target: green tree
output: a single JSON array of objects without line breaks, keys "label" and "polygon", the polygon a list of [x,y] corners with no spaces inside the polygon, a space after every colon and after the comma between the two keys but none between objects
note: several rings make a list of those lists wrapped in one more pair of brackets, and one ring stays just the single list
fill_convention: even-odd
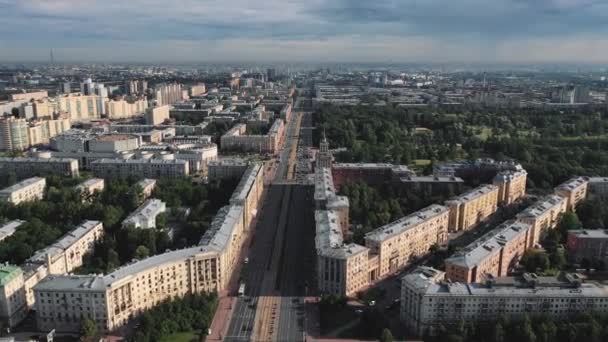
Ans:
[{"label": "green tree", "polygon": [[97,333],[97,328],[95,322],[90,319],[83,319],[81,322],[80,332],[81,340],[88,340],[94,337]]},{"label": "green tree", "polygon": [[393,342],[394,340],[394,338],[391,332],[388,328],[384,328],[386,329],[383,329],[380,339],[381,342]]},{"label": "green tree", "polygon": [[141,260],[146,258],[150,255],[150,251],[149,250],[146,246],[141,245],[137,247],[134,253],[134,258]]}]

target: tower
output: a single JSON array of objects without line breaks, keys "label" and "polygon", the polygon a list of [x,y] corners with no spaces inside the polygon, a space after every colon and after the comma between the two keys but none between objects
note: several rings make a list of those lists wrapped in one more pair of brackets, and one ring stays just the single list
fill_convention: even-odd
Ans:
[{"label": "tower", "polygon": [[329,143],[326,138],[324,130],[323,134],[322,139],[320,143],[320,148],[317,154],[316,159],[316,168],[332,168],[333,157],[329,149]]},{"label": "tower", "polygon": [[53,50],[51,47],[50,52],[50,64],[53,65],[54,65],[54,57]]}]

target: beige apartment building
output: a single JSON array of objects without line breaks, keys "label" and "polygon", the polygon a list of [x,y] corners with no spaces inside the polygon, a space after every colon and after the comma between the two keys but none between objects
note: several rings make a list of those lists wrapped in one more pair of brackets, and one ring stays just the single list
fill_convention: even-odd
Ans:
[{"label": "beige apartment building", "polygon": [[453,232],[457,231],[468,230],[484,220],[496,211],[498,202],[499,187],[495,185],[483,185],[479,187],[450,200],[444,203],[449,209],[450,213],[449,224],[449,231]]},{"label": "beige apartment building", "polygon": [[465,283],[470,283],[483,282],[488,279],[506,276],[509,271],[529,247],[529,240],[531,237],[532,226],[523,222],[511,220],[499,225],[498,227],[472,243],[464,249],[453,256],[445,260],[446,268],[446,276],[449,280]]},{"label": "beige apartment building", "polygon": [[[135,316],[165,300],[190,293],[224,291],[238,261],[239,252],[246,233],[249,228],[246,223],[248,215],[254,215],[260,201],[258,189],[263,186],[263,169],[260,164],[253,164],[245,173],[229,206],[222,208],[215,217],[210,228],[201,239],[199,246],[165,253],[147,258],[125,266],[105,276],[49,276],[34,288],[36,303],[36,319],[39,330],[44,331],[55,329],[62,331],[75,332],[79,331],[82,318],[89,318],[95,322],[99,331],[107,332],[122,326]],[[246,204],[252,212],[247,215]]]},{"label": "beige apartment building", "polygon": [[550,195],[541,199],[517,215],[517,219],[532,226],[531,237],[529,240],[530,247],[538,244],[543,234],[549,229],[554,228],[557,224],[561,215],[567,211],[567,198],[555,195]]},{"label": "beige apartment building", "polygon": [[16,205],[25,202],[34,201],[43,199],[46,186],[46,182],[45,178],[37,177],[33,177],[20,182],[4,189],[0,191],[0,200],[10,202]]},{"label": "beige apartment building", "polygon": [[44,99],[48,97],[48,92],[45,90],[38,90],[40,91],[28,92],[11,94],[10,96],[10,100],[13,101],[22,101],[39,100]]},{"label": "beige apartment building", "polygon": [[109,119],[125,119],[143,115],[148,108],[148,103],[147,99],[143,98],[129,99],[123,97],[107,101],[105,107],[106,107],[107,115]]},{"label": "beige apartment building", "polygon": [[247,135],[246,124],[237,124],[229,130],[221,137],[221,150],[236,150],[246,152],[273,153],[277,152],[285,134],[285,128],[283,120],[277,118],[266,135]]},{"label": "beige apartment building", "polygon": [[147,108],[145,112],[144,118],[147,125],[160,125],[170,118],[170,112],[171,106],[167,105],[162,106],[154,107]]},{"label": "beige apartment building", "polygon": [[375,281],[400,270],[416,258],[427,254],[432,245],[440,245],[447,242],[449,215],[449,209],[439,205],[432,205],[419,211],[377,229],[365,235],[365,243],[370,252],[370,256],[378,256],[377,270],[370,269],[370,281]]},{"label": "beige apartment building", "polygon": [[147,178],[138,182],[137,185],[141,188],[143,197],[145,199],[149,198],[152,194],[155,188],[156,184],[156,180]]},{"label": "beige apartment building", "polygon": [[527,173],[524,169],[514,171],[503,171],[497,174],[492,183],[499,188],[498,193],[498,205],[509,205],[512,203],[525,196],[526,191]]},{"label": "beige apartment building", "polygon": [[6,327],[12,328],[22,321],[27,314],[27,307],[25,299],[25,290],[23,286],[23,272],[19,267],[5,264],[0,264],[0,318]]},{"label": "beige apartment building", "polygon": [[100,178],[92,178],[78,185],[76,188],[80,193],[82,197],[83,201],[89,201],[92,195],[99,192],[99,193],[103,191],[105,187],[105,183],[104,179]]},{"label": "beige apartment building", "polygon": [[53,119],[30,122],[27,127],[28,144],[27,148],[36,145],[46,145],[50,143],[50,139],[70,129],[71,125],[70,120],[66,118],[67,119]]},{"label": "beige apartment building", "polygon": [[555,193],[560,196],[567,198],[567,210],[574,211],[577,204],[586,198],[589,179],[588,177],[575,177],[563,183],[555,188]]},{"label": "beige apartment building", "polygon": [[100,221],[86,221],[50,246],[37,252],[20,267],[7,265],[0,266],[0,292],[5,295],[0,297],[0,310],[11,326],[18,324],[27,314],[28,310],[35,304],[35,299],[33,289],[39,282],[50,274],[66,274],[81,266],[84,254],[91,251],[95,242],[103,236],[103,227]]}]

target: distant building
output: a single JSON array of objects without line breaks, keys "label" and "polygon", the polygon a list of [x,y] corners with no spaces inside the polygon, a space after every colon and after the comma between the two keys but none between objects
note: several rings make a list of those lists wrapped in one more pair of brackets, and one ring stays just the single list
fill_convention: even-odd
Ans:
[{"label": "distant building", "polygon": [[148,125],[159,125],[163,123],[170,118],[169,112],[171,107],[167,105],[156,107],[151,107],[147,109],[144,116],[145,122]]},{"label": "distant building", "polygon": [[456,231],[468,230],[484,220],[496,211],[499,191],[499,187],[492,185],[482,185],[482,186],[460,195],[455,198],[445,202],[445,205],[449,207],[450,211],[450,217],[449,230],[453,232]]},{"label": "distant building", "polygon": [[498,205],[508,205],[525,196],[526,191],[527,173],[524,169],[516,171],[502,171],[497,174],[492,183],[499,188],[498,195]]},{"label": "distant building", "polygon": [[588,191],[591,196],[600,197],[598,198],[608,199],[608,177],[590,177],[588,184]]},{"label": "distant building", "polygon": [[322,168],[331,168],[333,163],[333,157],[329,149],[329,144],[323,132],[323,137],[320,143],[320,147],[319,151],[316,156],[316,163],[315,167]]},{"label": "distant building", "polygon": [[46,182],[45,178],[37,177],[33,177],[20,182],[7,188],[0,190],[0,200],[6,201],[16,205],[25,202],[34,201],[43,199],[46,186]]},{"label": "distant building", "polygon": [[401,288],[400,317],[409,330],[418,335],[436,335],[442,327],[456,326],[460,322],[495,322],[500,316],[507,316],[514,320],[525,316],[548,316],[556,320],[567,320],[573,316],[588,313],[606,313],[608,308],[605,304],[608,299],[608,287],[592,282],[584,283],[574,274],[567,274],[562,277],[545,277],[527,273],[520,277],[510,277],[500,278],[484,283],[475,283],[467,284],[443,281],[444,272],[427,267],[422,267],[403,277]]},{"label": "distant building", "polygon": [[0,241],[2,241],[11,236],[15,233],[18,228],[26,222],[21,220],[14,220],[7,223],[0,227]]},{"label": "distant building", "polygon": [[221,159],[213,160],[208,162],[208,176],[209,180],[222,179],[232,179],[241,177],[247,168],[249,164],[245,159],[241,159],[219,158]]},{"label": "distant building", "polygon": [[561,215],[567,211],[567,199],[563,197],[555,195],[551,195],[542,198],[532,205],[517,215],[517,219],[532,226],[530,244],[533,245],[538,244],[542,235],[550,229],[554,228],[557,224]]},{"label": "distant building", "polygon": [[125,227],[132,225],[136,228],[148,229],[156,227],[156,217],[160,214],[166,212],[166,207],[165,203],[160,200],[156,199],[148,199],[122,222],[122,226]]},{"label": "distant building", "polygon": [[105,187],[105,183],[104,179],[98,178],[92,178],[80,184],[75,188],[80,192],[83,201],[89,201],[92,195],[99,192],[103,191]]},{"label": "distant building", "polygon": [[21,179],[32,176],[46,174],[54,174],[71,177],[76,177],[79,175],[78,164],[78,160],[67,158],[51,158],[49,154],[44,157],[14,158],[0,158],[0,174],[15,173],[19,179]]},{"label": "distant building", "polygon": [[577,204],[586,198],[587,194],[587,190],[589,178],[587,177],[575,177],[561,184],[555,188],[555,193],[560,196],[567,198],[567,210],[574,211]]},{"label": "distant building", "polygon": [[190,174],[188,161],[182,160],[170,159],[170,154],[164,159],[109,159],[102,159],[91,162],[91,169],[96,177],[109,178],[116,177],[123,178],[133,176],[150,178],[171,177],[185,177]]},{"label": "distant building", "polygon": [[600,260],[606,261],[608,257],[608,233],[606,230],[598,229],[592,230],[576,230],[568,232],[567,242],[568,254],[569,258],[575,262],[580,262],[586,259],[587,261]]},{"label": "distant building", "polygon": [[156,180],[154,179],[150,179],[146,178],[138,182],[137,185],[138,186],[142,189],[142,194],[144,199],[145,199],[149,198],[152,194],[155,188],[156,184]]}]

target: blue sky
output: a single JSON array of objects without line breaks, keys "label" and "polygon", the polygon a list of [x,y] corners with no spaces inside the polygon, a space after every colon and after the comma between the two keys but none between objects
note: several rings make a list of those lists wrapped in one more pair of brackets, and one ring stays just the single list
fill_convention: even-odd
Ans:
[{"label": "blue sky", "polygon": [[608,63],[608,1],[587,0],[278,0],[38,0],[0,0],[0,60],[38,61],[48,59],[49,49],[54,47],[57,60],[69,61],[156,61],[197,62],[215,61],[374,62],[398,62],[597,63]]}]

